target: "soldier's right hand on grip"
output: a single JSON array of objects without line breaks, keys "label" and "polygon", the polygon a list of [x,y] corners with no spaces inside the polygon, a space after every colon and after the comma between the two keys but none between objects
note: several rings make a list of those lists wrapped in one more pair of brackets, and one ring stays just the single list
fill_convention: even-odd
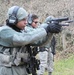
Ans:
[{"label": "soldier's right hand on grip", "polygon": [[46,29],[47,34],[48,32],[53,33],[57,33],[61,32],[61,27],[63,27],[59,24],[54,23],[50,23],[50,25],[49,23]]}]

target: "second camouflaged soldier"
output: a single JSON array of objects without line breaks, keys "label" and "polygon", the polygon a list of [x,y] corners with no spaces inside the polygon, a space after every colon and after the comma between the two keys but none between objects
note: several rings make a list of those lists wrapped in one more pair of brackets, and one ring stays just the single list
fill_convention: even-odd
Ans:
[{"label": "second camouflaged soldier", "polygon": [[[50,75],[52,74],[53,68],[53,55],[50,49],[50,43],[52,42],[50,42],[53,35],[52,34],[48,34],[49,36],[47,37],[50,37],[46,39],[50,39],[46,41],[48,41],[48,44],[45,40],[45,43],[42,44],[38,47],[39,51],[39,55],[40,63],[39,67],[40,69],[38,71],[38,75],[43,75],[45,71],[45,69],[48,65],[49,66],[48,70],[49,74]],[[38,23],[38,19],[37,15],[33,14],[30,14],[29,17],[28,22],[28,26],[27,24],[26,30],[30,32],[31,31],[39,27],[40,26],[36,23]],[[47,20],[45,21],[47,24],[48,20],[50,20],[54,17],[48,16],[50,17],[45,19]],[[41,27],[42,27],[42,26],[41,25]],[[43,27],[44,27],[44,26],[43,25]],[[48,62],[48,63],[47,64],[47,62]]]}]

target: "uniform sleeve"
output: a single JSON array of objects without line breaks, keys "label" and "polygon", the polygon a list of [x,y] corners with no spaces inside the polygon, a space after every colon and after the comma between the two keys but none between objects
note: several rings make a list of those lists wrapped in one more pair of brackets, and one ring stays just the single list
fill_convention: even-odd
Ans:
[{"label": "uniform sleeve", "polygon": [[[40,41],[37,41],[31,44],[33,46],[40,46],[44,47],[42,46],[49,47],[51,39],[52,39],[53,34],[49,32],[46,36],[41,38],[41,39],[38,40]],[[49,25],[48,24],[44,23],[40,25],[39,28],[45,28]]]},{"label": "uniform sleeve", "polygon": [[49,33],[48,35],[42,38],[38,41],[35,42],[30,45],[32,46],[39,46],[44,47],[42,46],[49,47],[53,34]]},{"label": "uniform sleeve", "polygon": [[23,33],[15,34],[13,36],[13,40],[12,38],[13,42],[13,45],[17,46],[21,46],[29,44],[34,42],[37,41],[43,37],[45,37],[47,34],[44,28],[39,28],[35,30],[27,33]]},{"label": "uniform sleeve", "polygon": [[45,28],[49,25],[47,23],[43,23],[38,27]]}]

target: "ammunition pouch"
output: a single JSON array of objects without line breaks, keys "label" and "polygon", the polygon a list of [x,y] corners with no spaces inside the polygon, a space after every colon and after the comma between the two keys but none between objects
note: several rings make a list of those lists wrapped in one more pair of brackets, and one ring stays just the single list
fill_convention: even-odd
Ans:
[{"label": "ammunition pouch", "polygon": [[[16,48],[10,48],[0,47],[0,65],[6,66],[9,67],[13,66],[17,66],[27,63],[28,59],[28,53],[26,52],[27,53],[18,51],[18,49]],[[11,51],[11,49],[12,49],[12,50]]]},{"label": "ammunition pouch", "polygon": [[[25,63],[29,62],[28,61],[28,53],[23,53],[17,52],[16,59],[15,58],[14,62],[17,66],[24,62]],[[21,60],[22,58],[22,62]]]},{"label": "ammunition pouch", "polygon": [[2,54],[0,52],[0,61],[3,63],[9,63],[11,60],[11,56]]},{"label": "ammunition pouch", "polygon": [[8,55],[2,54],[0,52],[0,65],[2,66],[6,66],[10,67],[12,64],[11,60],[12,58],[13,57]]}]

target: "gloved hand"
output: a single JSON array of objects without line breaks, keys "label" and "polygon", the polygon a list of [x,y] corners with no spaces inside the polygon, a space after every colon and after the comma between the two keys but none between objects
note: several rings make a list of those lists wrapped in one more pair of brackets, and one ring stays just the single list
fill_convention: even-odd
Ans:
[{"label": "gloved hand", "polygon": [[56,23],[49,23],[47,27],[45,29],[48,34],[48,32],[53,33],[57,33],[61,32],[61,28],[62,26],[60,24]]}]

